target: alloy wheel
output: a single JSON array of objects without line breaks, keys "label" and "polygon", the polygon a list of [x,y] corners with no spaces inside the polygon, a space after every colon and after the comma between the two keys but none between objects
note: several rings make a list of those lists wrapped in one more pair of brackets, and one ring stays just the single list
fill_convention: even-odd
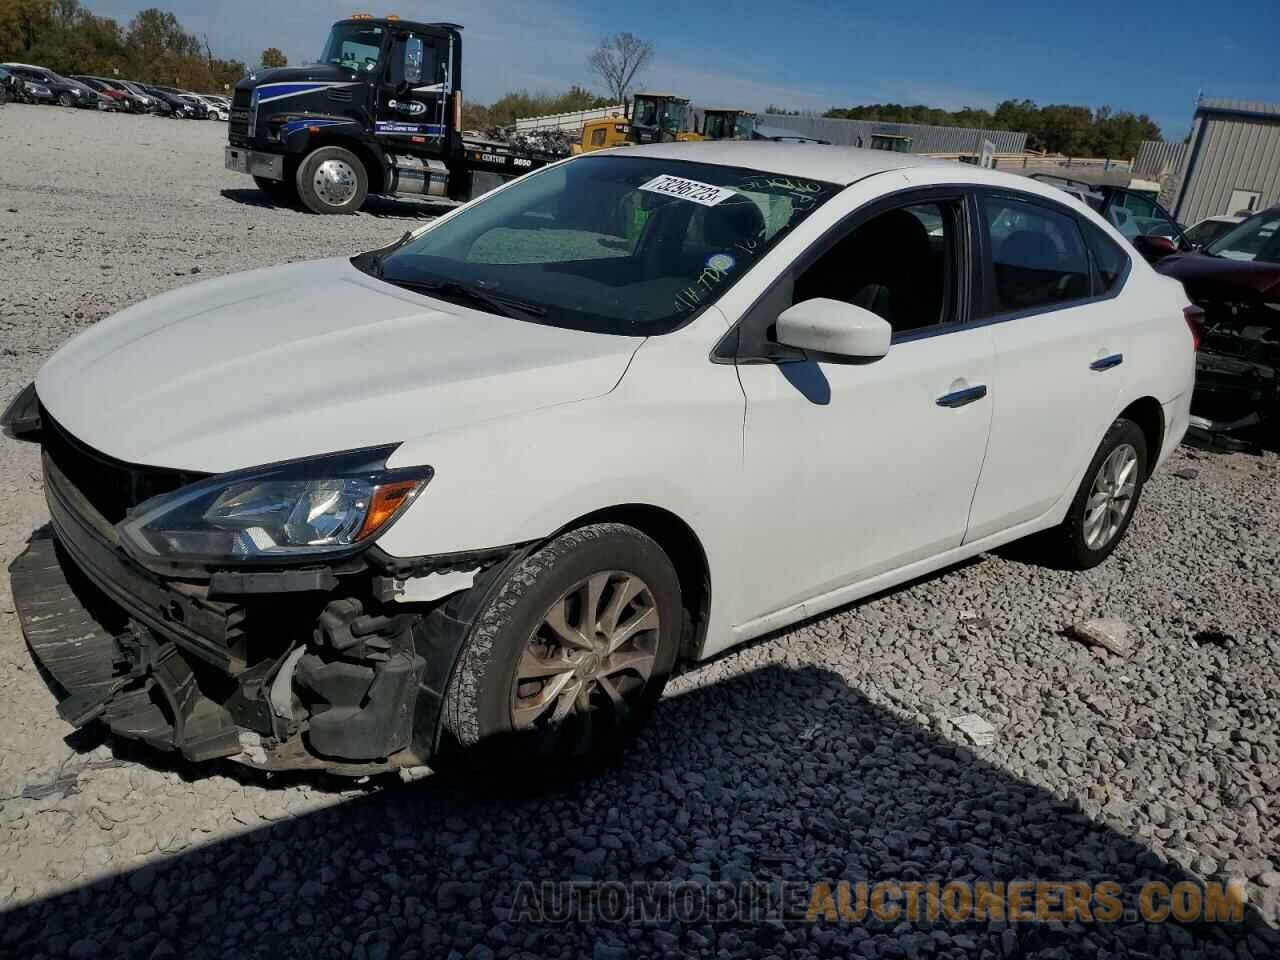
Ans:
[{"label": "alloy wheel", "polygon": [[637,575],[620,571],[607,571],[591,575],[575,584],[550,606],[528,640],[516,667],[511,693],[511,722],[517,731],[557,726],[570,717],[586,717],[606,712],[613,722],[622,722],[631,714],[632,706],[651,679],[658,651],[660,622],[658,609],[649,586]]},{"label": "alloy wheel", "polygon": [[1083,534],[1086,545],[1092,550],[1101,550],[1110,544],[1122,527],[1133,505],[1137,481],[1138,453],[1132,445],[1125,443],[1116,447],[1102,464],[1095,477],[1085,508],[1083,520]]}]

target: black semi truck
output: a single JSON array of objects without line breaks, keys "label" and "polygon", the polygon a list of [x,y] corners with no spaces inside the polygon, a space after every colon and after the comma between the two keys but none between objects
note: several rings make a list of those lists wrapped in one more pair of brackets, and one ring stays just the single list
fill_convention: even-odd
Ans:
[{"label": "black semi truck", "polygon": [[260,189],[281,199],[298,199],[314,213],[353,213],[361,208],[369,194],[430,196],[465,201],[502,181],[545,165],[557,158],[482,140],[462,138],[462,27],[449,23],[423,23],[359,14],[333,24],[319,63],[260,71],[237,83],[229,120],[226,168],[251,175]]}]

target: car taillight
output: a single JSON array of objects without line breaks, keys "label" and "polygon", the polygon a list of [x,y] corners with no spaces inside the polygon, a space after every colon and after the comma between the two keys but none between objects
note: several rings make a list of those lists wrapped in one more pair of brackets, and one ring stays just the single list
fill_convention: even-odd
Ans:
[{"label": "car taillight", "polygon": [[1205,312],[1201,307],[1194,305],[1189,305],[1183,308],[1183,315],[1192,336],[1193,350],[1198,351],[1200,347],[1205,320]]}]

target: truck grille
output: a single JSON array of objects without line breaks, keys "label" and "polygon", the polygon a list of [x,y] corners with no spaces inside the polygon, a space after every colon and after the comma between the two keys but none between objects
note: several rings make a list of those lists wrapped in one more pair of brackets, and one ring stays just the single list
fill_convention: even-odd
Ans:
[{"label": "truck grille", "polygon": [[229,115],[228,131],[229,141],[234,145],[243,145],[247,143],[251,106],[252,94],[250,90],[237,88],[233,93],[232,108]]},{"label": "truck grille", "polygon": [[201,478],[204,474],[182,472],[163,468],[146,467],[124,463],[92,450],[75,439],[42,410],[42,432],[41,441],[45,451],[66,478],[108,523],[114,524],[123,519],[129,509],[152,497],[172,490]]}]

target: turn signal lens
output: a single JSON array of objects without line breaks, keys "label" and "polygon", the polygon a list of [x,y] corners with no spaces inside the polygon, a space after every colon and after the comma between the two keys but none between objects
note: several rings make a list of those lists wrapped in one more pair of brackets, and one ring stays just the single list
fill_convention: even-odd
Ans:
[{"label": "turn signal lens", "polygon": [[1205,312],[1200,306],[1189,305],[1183,308],[1184,318],[1191,332],[1194,351],[1199,351],[1205,322]]},{"label": "turn signal lens", "polygon": [[376,488],[363,523],[354,540],[359,541],[373,535],[402,510],[413,499],[424,484],[422,480],[405,480],[380,485]]}]

